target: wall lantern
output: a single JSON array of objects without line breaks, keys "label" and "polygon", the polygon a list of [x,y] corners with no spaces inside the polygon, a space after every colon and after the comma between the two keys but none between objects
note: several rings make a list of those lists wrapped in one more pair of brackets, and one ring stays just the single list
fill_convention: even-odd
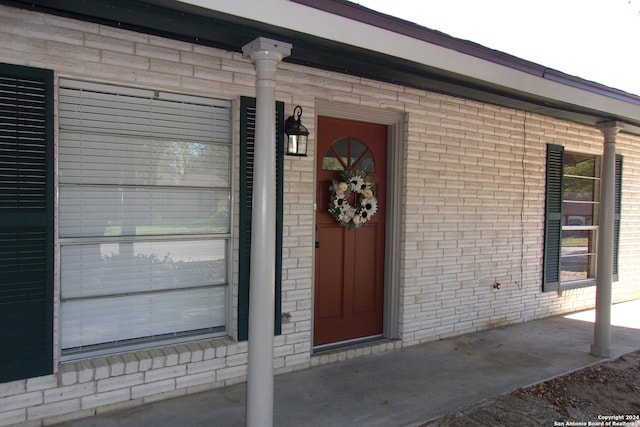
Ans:
[{"label": "wall lantern", "polygon": [[286,154],[294,156],[306,156],[307,148],[307,138],[310,132],[301,123],[300,118],[302,113],[302,109],[299,105],[294,108],[293,116],[290,116],[286,121],[284,127],[285,134],[287,135],[286,142]]}]

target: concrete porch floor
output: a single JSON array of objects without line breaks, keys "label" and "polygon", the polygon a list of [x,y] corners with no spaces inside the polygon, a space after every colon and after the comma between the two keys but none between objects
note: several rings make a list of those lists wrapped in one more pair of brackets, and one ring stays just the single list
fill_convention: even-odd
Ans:
[{"label": "concrete porch floor", "polygon": [[[574,371],[604,360],[589,354],[593,336],[593,310],[572,315],[553,317],[433,342],[276,376],[275,383],[274,426],[412,426],[492,397]],[[88,426],[243,426],[245,418],[245,383],[233,386],[64,423],[65,427]],[[613,358],[640,349],[640,300],[613,305],[612,313],[611,350]]]}]

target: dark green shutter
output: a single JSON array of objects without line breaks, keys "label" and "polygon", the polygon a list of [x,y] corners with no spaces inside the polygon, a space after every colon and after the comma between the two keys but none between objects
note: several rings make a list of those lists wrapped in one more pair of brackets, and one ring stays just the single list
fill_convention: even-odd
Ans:
[{"label": "dark green shutter", "polygon": [[[240,174],[239,205],[239,263],[238,286],[238,340],[244,340],[248,338],[249,287],[250,268],[253,171],[255,132],[255,115],[256,103],[255,98],[241,97],[240,108]],[[276,242],[275,315],[274,334],[279,335],[281,331],[281,294],[283,218],[283,195],[284,129],[284,102],[276,102]]]},{"label": "dark green shutter", "polygon": [[546,182],[545,238],[544,243],[543,278],[543,292],[558,291],[560,287],[560,267],[562,224],[562,201],[563,179],[563,155],[564,147],[557,145],[547,144]]},{"label": "dark green shutter", "polygon": [[49,374],[53,372],[53,318],[52,314],[53,300],[53,72],[46,70],[0,64],[0,382]]},{"label": "dark green shutter", "polygon": [[618,262],[620,226],[621,212],[622,177],[623,155],[616,155],[615,172],[615,203],[614,226],[613,271],[613,280],[618,281],[618,268],[619,264]]}]

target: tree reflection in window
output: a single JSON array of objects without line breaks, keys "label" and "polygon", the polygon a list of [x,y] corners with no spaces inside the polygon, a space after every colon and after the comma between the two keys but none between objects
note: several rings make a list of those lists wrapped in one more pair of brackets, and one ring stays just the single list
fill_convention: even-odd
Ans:
[{"label": "tree reflection in window", "polygon": [[334,170],[339,171],[357,169],[367,172],[375,172],[375,168],[373,156],[367,146],[363,143],[355,138],[346,137],[337,140],[328,148],[323,158],[322,167],[323,170]]}]

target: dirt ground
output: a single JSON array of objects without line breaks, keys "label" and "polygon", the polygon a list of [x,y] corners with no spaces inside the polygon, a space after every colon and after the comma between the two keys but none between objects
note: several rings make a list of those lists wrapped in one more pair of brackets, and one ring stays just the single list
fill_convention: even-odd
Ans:
[{"label": "dirt ground", "polygon": [[526,388],[518,390],[510,394],[487,400],[479,404],[431,421],[421,425],[430,427],[441,426],[451,427],[474,426],[632,426],[640,426],[640,350],[620,357],[612,361],[605,362]]}]

